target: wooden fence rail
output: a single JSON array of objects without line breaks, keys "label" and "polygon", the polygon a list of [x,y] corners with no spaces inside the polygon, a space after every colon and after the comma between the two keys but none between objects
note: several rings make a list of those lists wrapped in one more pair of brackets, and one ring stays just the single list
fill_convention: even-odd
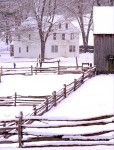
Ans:
[{"label": "wooden fence rail", "polygon": [[55,73],[59,74],[72,73],[81,73],[92,67],[93,66],[89,63],[82,63],[82,65],[77,67],[78,66],[60,66],[60,61],[53,61],[55,62],[42,62],[45,63],[54,63],[56,62],[57,64],[57,66],[51,67],[48,66],[48,67],[39,66],[38,68],[38,66],[34,67],[32,65],[29,67],[21,67],[3,68],[1,65],[0,72],[0,76],[7,75],[31,75],[39,73]]},{"label": "wooden fence rail", "polygon": [[[21,112],[18,122],[17,119],[12,121],[0,121],[0,126],[2,123],[5,124],[1,129],[3,130],[1,131],[0,129],[0,135],[7,135],[7,137],[12,136],[18,133],[18,140],[17,140],[19,143],[19,147],[22,147],[24,141],[23,138],[23,127],[22,123],[26,121],[26,124],[30,124],[31,122],[30,116],[40,116],[44,114],[44,113],[48,111],[54,106],[55,106],[68,96],[71,93],[77,89],[89,78],[90,78],[95,75],[96,71],[96,69],[97,68],[93,67],[91,68],[85,72],[83,72],[82,76],[78,79],[74,79],[74,81],[68,85],[64,84],[64,86],[61,90],[57,91],[59,92],[53,91],[52,95],[44,96],[23,96],[17,95],[17,93],[13,94],[15,95],[13,96],[2,97],[2,101],[0,103],[2,102],[3,104],[3,99],[5,103],[5,101],[12,102],[12,101],[7,100],[9,99],[13,99],[13,103],[16,107],[17,103],[20,105],[20,104],[25,105],[25,103],[28,107],[28,103],[27,101],[31,102],[31,103],[33,106],[33,112],[29,115],[28,119],[27,119],[23,121],[23,117]],[[0,143],[5,143],[3,142],[9,143],[7,142],[11,143],[14,141],[8,141],[4,140],[6,141],[0,141]],[[38,105],[38,100],[41,101],[40,106]],[[38,136],[35,140],[37,139],[38,141],[39,137]],[[14,130],[11,128],[15,127]],[[18,100],[19,97],[19,102],[17,102]],[[18,128],[17,125],[17,121],[18,123]],[[59,136],[64,136],[62,135],[61,135]],[[37,103],[34,102],[36,102],[37,100]],[[8,98],[6,99],[4,98]],[[26,133],[25,135],[27,135]],[[10,125],[11,124],[13,125]],[[17,131],[18,129],[18,132]],[[16,143],[16,140],[15,141]]]},{"label": "wooden fence rail", "polygon": [[[78,79],[73,79],[75,80],[71,83],[67,85],[65,84],[64,84],[62,89],[57,92],[55,91],[53,91],[52,95],[38,96],[23,96],[19,95],[15,92],[16,93],[12,96],[0,97],[0,106],[32,106],[36,105],[37,106],[36,110],[36,114],[39,115],[40,115],[44,112],[51,109],[52,107],[57,105],[57,103],[58,103],[65,98],[71,93],[80,87],[83,83],[84,82],[89,78],[92,78],[90,77],[95,76],[96,70],[96,69],[97,68],[93,67],[91,68],[85,72],[83,72],[82,76]],[[39,109],[39,104],[41,105]],[[41,114],[40,113],[41,110]]]},{"label": "wooden fence rail", "polygon": [[[20,148],[41,147],[46,147],[51,146],[49,147],[58,146],[88,146],[105,145],[109,146],[113,145],[114,147],[114,143],[110,141],[113,139],[114,129],[109,127],[109,124],[113,126],[114,124],[114,114],[110,115],[98,116],[98,117],[83,119],[74,120],[58,119],[47,118],[40,116],[28,116],[24,117],[22,112],[20,112],[19,116],[13,120],[11,121],[15,124],[12,126],[8,126],[6,125],[0,126],[0,144],[11,144],[18,143],[18,144]],[[89,132],[89,128],[92,128],[96,126],[97,125],[99,130],[93,130],[93,132]],[[36,124],[26,124],[27,120],[29,120],[32,122],[36,122]],[[75,132],[80,126],[82,129],[79,133]],[[63,130],[67,127],[67,132]],[[85,132],[87,126],[88,130],[88,131]],[[10,136],[11,137],[12,135],[12,138],[7,138]],[[106,126],[106,129],[102,127]],[[71,130],[75,129],[73,132]],[[14,137],[16,138],[14,140],[13,137]],[[104,135],[107,134],[108,132],[108,135]],[[59,128],[59,133],[58,131]],[[42,143],[43,140],[43,145]]]},{"label": "wooden fence rail", "polygon": [[11,96],[8,96],[0,97],[0,106],[29,106],[38,105],[44,102],[45,102],[46,98],[50,96],[51,95],[39,96],[24,96],[18,95],[15,91],[15,94]]},{"label": "wooden fence rail", "polygon": [[[70,93],[74,91],[78,88],[83,84],[84,80],[88,80],[86,79],[90,78],[95,75],[96,71],[96,69],[97,68],[93,67],[89,69],[85,72],[81,72],[83,73],[81,77],[78,79],[74,79],[74,81],[68,85],[66,85],[64,84],[63,90],[62,88],[61,90],[57,92],[57,94],[55,93],[56,91],[53,92],[52,97],[51,95],[39,96],[23,96],[19,95],[15,92],[16,93],[12,96],[0,97],[0,106],[30,106],[37,105],[37,106],[42,103],[45,103],[47,105],[48,102],[49,104],[49,106],[47,106],[46,107],[47,110],[47,107],[51,108],[51,101],[53,103],[54,103],[54,106],[56,106],[56,104],[59,100],[59,102],[63,99],[67,97]],[[53,106],[52,104],[52,108]]]}]

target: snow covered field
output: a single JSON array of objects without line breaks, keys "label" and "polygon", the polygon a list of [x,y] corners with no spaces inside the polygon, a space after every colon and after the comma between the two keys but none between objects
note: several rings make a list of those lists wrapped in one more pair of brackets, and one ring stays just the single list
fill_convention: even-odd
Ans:
[{"label": "snow covered field", "polygon": [[[50,111],[44,114],[43,117],[50,118],[79,119],[80,119],[99,116],[103,115],[107,115],[114,114],[114,74],[111,74],[107,75],[99,75],[90,79],[83,84],[76,92],[74,92],[70,95],[58,105],[50,110]],[[16,92],[23,95],[28,95],[26,94],[33,95],[31,94],[36,95],[42,94],[41,95],[51,94],[54,90],[60,90],[64,83],[65,84],[72,82],[74,79],[79,77],[79,75],[60,75],[52,74],[50,75],[45,74],[41,75],[34,75],[29,77],[23,76],[4,76],[2,77],[2,81],[0,84],[0,96],[11,95],[13,95],[15,91]],[[22,60],[9,57],[5,54],[0,57],[0,66],[11,66],[12,62],[16,62],[17,65],[23,66],[27,65],[30,66],[30,64],[35,65],[36,65],[36,60],[34,59],[28,59],[29,62],[21,62]],[[36,149],[47,150],[64,150],[62,149],[69,150],[67,149],[74,150],[113,150],[114,148],[113,146],[99,146],[91,147],[93,146],[87,147],[70,147],[59,148],[55,147],[51,148],[38,148]],[[12,117],[16,117],[14,116],[19,113],[20,110],[24,111],[25,114],[29,112],[30,109],[26,108],[27,109],[19,108],[12,108],[14,109],[2,107],[0,109],[0,119]],[[80,56],[78,59],[79,64],[83,63],[81,62],[86,62],[93,63],[93,54],[89,53],[85,53],[87,54],[80,54]],[[64,64],[71,64],[75,65],[75,58],[61,58],[61,63]],[[5,145],[0,145],[0,150],[2,150],[17,149],[9,145],[10,149],[9,147]],[[81,128],[77,128],[76,133],[90,132],[90,129],[90,128],[85,128],[85,132]],[[108,124],[108,129],[110,129],[114,130],[114,125],[110,124],[109,126]],[[91,130],[95,131],[99,130],[97,126],[94,126]],[[109,135],[114,138],[114,133],[110,133],[113,135]],[[67,129],[63,132],[67,133]],[[107,127],[104,126],[104,129],[107,129]],[[114,142],[113,140],[109,142]],[[44,86],[45,83],[45,88]]]}]

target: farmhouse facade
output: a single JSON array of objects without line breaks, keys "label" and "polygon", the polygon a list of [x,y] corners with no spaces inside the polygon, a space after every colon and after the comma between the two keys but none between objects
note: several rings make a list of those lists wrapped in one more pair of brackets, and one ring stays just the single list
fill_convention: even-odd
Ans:
[{"label": "farmhouse facade", "polygon": [[95,64],[97,69],[97,73],[114,73],[114,8],[113,6],[109,6],[105,7],[102,6],[98,7],[94,7],[94,13],[93,17],[94,25],[94,64]]},{"label": "farmhouse facade", "polygon": [[[68,20],[62,19],[62,21],[59,21],[56,25],[56,27],[54,27],[47,40],[45,48],[45,58],[51,58],[64,57],[68,57],[77,56],[78,58],[79,52],[79,32],[77,28]],[[38,58],[41,53],[41,49],[40,38],[38,32],[38,30],[35,24],[32,23],[36,21],[32,19],[34,18],[29,17],[20,27],[22,31],[18,35],[14,40],[14,48],[12,49],[14,52],[14,57],[34,58]],[[30,27],[28,26],[32,26],[32,28],[33,29],[24,31],[24,28]]]}]

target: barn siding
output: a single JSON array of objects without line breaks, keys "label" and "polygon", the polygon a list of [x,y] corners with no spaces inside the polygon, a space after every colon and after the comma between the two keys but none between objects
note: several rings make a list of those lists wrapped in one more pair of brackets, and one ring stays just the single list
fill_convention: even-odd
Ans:
[{"label": "barn siding", "polygon": [[108,65],[107,56],[110,55],[114,55],[114,34],[95,34],[94,37],[94,64],[95,64],[97,68],[97,72],[101,73],[105,73],[108,72]]}]

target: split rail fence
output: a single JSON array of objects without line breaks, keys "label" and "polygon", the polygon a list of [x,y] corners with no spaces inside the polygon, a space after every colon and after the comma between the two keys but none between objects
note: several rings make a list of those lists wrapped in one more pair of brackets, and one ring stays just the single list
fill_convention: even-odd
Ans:
[{"label": "split rail fence", "polygon": [[[33,128],[33,127],[28,125],[32,124],[32,122],[36,121],[36,117],[34,120],[34,116],[39,117],[49,110],[54,106],[55,106],[68,96],[68,95],[74,91],[76,91],[87,79],[92,77],[95,76],[96,72],[96,67],[92,67],[87,70],[88,71],[83,72],[83,73],[79,79],[74,79],[74,81],[68,85],[64,84],[64,87],[60,90],[58,92],[54,91],[51,95],[39,97],[38,96],[34,97],[29,97],[19,96],[15,93],[14,99],[13,102],[14,106],[19,105],[28,105],[27,99],[29,98],[31,102],[31,103],[33,106],[33,112],[29,113],[31,114],[25,118],[21,112],[20,116],[12,120],[1,120],[0,123],[0,144],[17,143],[19,144],[19,147],[23,147],[23,143],[25,142],[42,141],[40,140],[44,141],[48,140],[48,135],[31,135],[34,137],[30,138],[24,139],[24,135],[29,136],[29,133],[25,132],[24,133],[25,128]],[[66,141],[70,141],[71,137],[65,138],[66,139],[62,138],[67,135],[59,134],[61,135],[50,135],[49,141],[54,140]],[[17,140],[11,140],[10,137],[14,135],[17,136]],[[11,98],[11,103],[12,101],[12,97],[9,97],[8,96],[6,101],[4,98],[4,102],[8,101],[9,102]],[[1,101],[1,97],[0,99],[1,105],[3,105],[3,98],[2,97],[2,101]],[[38,104],[40,103],[38,102],[39,98],[41,102],[39,106]],[[33,104],[33,100],[35,98],[34,102]],[[37,129],[39,128],[41,127],[37,127]],[[77,143],[73,144],[73,145],[77,145],[75,144]],[[75,139],[72,140],[75,141]],[[66,145],[64,144],[63,144],[64,146]],[[38,120],[40,121],[39,118]],[[70,144],[72,145],[72,143]],[[7,105],[8,107],[8,104]],[[83,139],[82,140],[83,142]]]},{"label": "split rail fence", "polygon": [[46,64],[46,63],[50,64],[49,63],[53,64],[55,63],[57,64],[53,67],[42,67],[44,66],[38,67],[39,66],[33,67],[32,65],[29,67],[23,67],[7,68],[3,68],[1,65],[0,72],[0,83],[1,81],[1,76],[6,75],[31,75],[39,73],[55,73],[59,74],[72,73],[81,73],[86,70],[92,67],[92,64],[90,63],[82,63],[82,66],[60,66],[60,61],[55,61],[51,62],[42,62]]},{"label": "split rail fence", "polygon": [[[114,115],[99,116],[99,117],[83,119],[81,120],[75,120],[55,119],[44,118],[41,116],[30,116],[24,117],[21,111],[19,116],[13,120],[9,121],[1,121],[0,124],[0,136],[3,135],[0,139],[0,144],[6,144],[4,145],[11,144],[15,144],[20,148],[44,147],[63,147],[68,146],[66,147],[75,146],[97,146],[101,145],[110,146],[114,146],[114,141],[113,143],[114,135],[114,128],[110,128],[109,124],[110,125],[113,126],[114,124]],[[30,121],[35,123],[33,124],[28,124],[25,122]],[[93,129],[90,133],[91,128],[95,128]],[[67,128],[67,133],[65,129],[65,128]],[[77,133],[78,129],[80,132]],[[96,127],[97,125],[97,130],[95,129]],[[80,129],[81,126],[81,131]]]},{"label": "split rail fence", "polygon": [[51,95],[41,96],[25,96],[19,95],[15,92],[16,93],[12,96],[8,96],[0,97],[0,106],[32,106],[37,105],[37,106],[42,103],[45,102],[46,98],[47,98]]},{"label": "split rail fence", "polygon": [[[64,84],[63,88],[57,92],[55,91],[52,92],[52,95],[38,96],[23,96],[19,95],[16,93],[12,96],[0,97],[0,106],[35,106],[37,107],[38,105],[38,111],[37,109],[36,107],[36,113],[38,112],[38,116],[39,115],[40,115],[45,112],[51,109],[52,107],[57,105],[57,103],[58,103],[65,98],[71,93],[77,89],[82,85],[84,81],[93,76],[95,76],[96,70],[96,69],[97,68],[93,67],[89,69],[85,72],[83,72],[83,73],[79,79],[74,79],[74,81],[69,84],[68,85]],[[40,109],[39,107],[40,104]],[[39,114],[40,113],[41,111],[41,114]]]}]

